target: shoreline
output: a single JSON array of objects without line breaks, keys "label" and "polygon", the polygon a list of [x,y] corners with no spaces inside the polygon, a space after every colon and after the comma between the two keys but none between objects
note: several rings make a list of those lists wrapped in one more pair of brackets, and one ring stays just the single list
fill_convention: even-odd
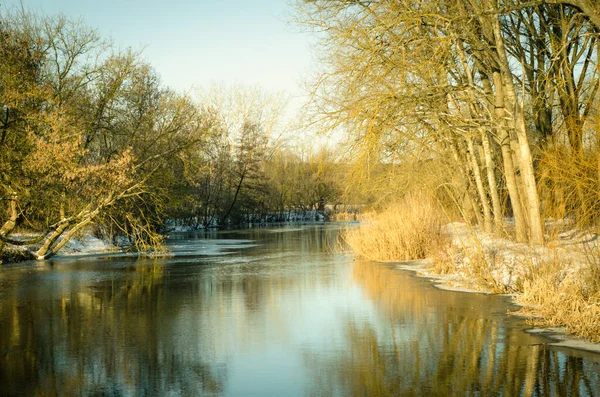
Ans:
[{"label": "shoreline", "polygon": [[[400,262],[395,261],[385,262],[379,262],[393,265],[395,269],[409,271],[413,273],[416,277],[428,279],[432,284],[436,288],[447,291],[502,296],[510,297],[513,304],[520,307],[527,307],[515,299],[517,294],[498,294],[483,290],[478,290],[466,287],[463,280],[457,274],[438,274],[431,272],[433,265],[432,259],[428,258],[426,259],[412,260]],[[583,351],[600,355],[600,343],[594,343],[581,338],[573,337],[568,335],[565,327],[534,327],[524,329],[523,331],[530,334],[544,337],[550,340],[547,345]],[[513,313],[510,315],[526,318],[525,316],[517,313]]]}]

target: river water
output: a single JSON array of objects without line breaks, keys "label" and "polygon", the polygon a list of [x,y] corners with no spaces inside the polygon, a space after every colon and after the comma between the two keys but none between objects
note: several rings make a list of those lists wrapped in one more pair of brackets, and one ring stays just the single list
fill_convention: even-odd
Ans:
[{"label": "river water", "polygon": [[207,234],[173,234],[169,242],[174,257],[154,259],[117,256],[62,258],[52,261],[0,267],[0,395],[86,395],[131,396],[135,395],[321,396],[600,396],[600,355],[550,347],[547,340],[524,333],[525,322],[506,313],[513,308],[504,297],[441,291],[425,280],[387,264],[354,261],[351,255],[334,252],[340,224],[293,226]]}]

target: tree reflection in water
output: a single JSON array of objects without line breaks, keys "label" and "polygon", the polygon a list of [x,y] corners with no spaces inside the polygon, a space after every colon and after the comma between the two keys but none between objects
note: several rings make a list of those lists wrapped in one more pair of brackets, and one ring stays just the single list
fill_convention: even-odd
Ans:
[{"label": "tree reflection in water", "polygon": [[[223,391],[226,375],[225,366],[209,360],[205,352],[198,349],[195,340],[182,341],[171,337],[175,334],[169,330],[180,308],[167,303],[165,295],[169,293],[163,282],[165,266],[143,259],[125,268],[126,277],[122,274],[98,283],[91,288],[60,295],[60,291],[51,291],[49,296],[44,296],[48,291],[23,287],[26,295],[22,295],[18,288],[12,290],[12,299],[2,298],[0,309],[0,346],[6,349],[0,357],[0,383],[4,389],[0,394],[18,395],[163,395],[174,393],[183,395],[218,394]],[[65,281],[64,290],[69,291],[72,286]]]},{"label": "tree reflection in water", "polygon": [[[248,250],[214,250],[216,242],[208,243],[203,240],[184,240],[181,254],[167,260],[140,259],[136,262],[120,259],[92,261],[63,259],[28,267],[4,269],[0,278],[0,395],[103,395],[198,395],[225,394],[228,375],[228,364],[232,356],[276,341],[284,345],[289,339],[290,327],[286,320],[290,314],[278,306],[281,296],[291,291],[314,290],[316,285],[327,285],[333,278],[327,266],[311,266],[310,257],[323,254],[335,240],[336,233],[317,228],[289,230],[255,230],[226,233],[210,233],[202,237],[214,240],[229,238],[258,239],[264,244],[260,251],[247,256]],[[200,252],[218,253],[213,256],[199,255]],[[227,247],[237,245],[227,239]]]},{"label": "tree reflection in water", "polygon": [[370,321],[347,318],[345,333],[348,349],[341,354],[331,356],[316,352],[305,352],[305,362],[315,378],[313,395],[392,396],[549,396],[594,396],[600,394],[600,374],[597,358],[590,354],[586,360],[569,352],[568,356],[526,334],[519,328],[507,326],[511,321],[500,310],[505,306],[497,297],[471,296],[439,290],[418,282],[407,283],[403,280],[411,276],[388,265],[356,261],[353,268],[353,279],[362,285],[364,292],[378,307],[385,318],[377,318]]}]

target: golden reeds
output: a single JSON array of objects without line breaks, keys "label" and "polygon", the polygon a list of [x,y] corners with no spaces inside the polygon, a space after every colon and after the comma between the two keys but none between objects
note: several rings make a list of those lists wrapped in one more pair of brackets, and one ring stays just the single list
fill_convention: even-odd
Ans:
[{"label": "golden reeds", "polygon": [[596,271],[590,268],[591,263],[587,263],[577,271],[569,270],[570,265],[563,262],[548,262],[540,264],[530,271],[523,283],[523,290],[517,297],[518,301],[527,306],[518,313],[528,315],[533,326],[546,326],[565,327],[568,334],[584,338],[593,342],[600,342],[600,293]]},{"label": "golden reeds", "polygon": [[356,254],[365,259],[381,261],[421,259],[430,255],[433,251],[446,244],[448,240],[442,230],[445,219],[443,212],[435,202],[422,195],[409,195],[380,213],[372,215],[356,229],[349,229],[343,234],[343,238]]}]

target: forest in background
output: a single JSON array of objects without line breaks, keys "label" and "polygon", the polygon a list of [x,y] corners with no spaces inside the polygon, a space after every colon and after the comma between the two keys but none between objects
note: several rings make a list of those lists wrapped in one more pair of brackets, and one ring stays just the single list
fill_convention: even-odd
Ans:
[{"label": "forest in background", "polygon": [[158,75],[139,53],[131,49],[120,50],[83,23],[61,15],[46,17],[23,10],[13,12],[1,11],[0,21],[0,256],[5,260],[46,259],[56,254],[72,237],[91,232],[104,239],[120,241],[141,252],[161,250],[166,220],[175,219],[192,227],[233,226],[245,222],[285,218],[285,211],[321,209],[338,194],[335,160],[329,149],[291,141],[285,137],[282,116],[285,99],[284,95],[267,93],[255,87],[213,85],[201,91],[196,99],[163,86]]}]

